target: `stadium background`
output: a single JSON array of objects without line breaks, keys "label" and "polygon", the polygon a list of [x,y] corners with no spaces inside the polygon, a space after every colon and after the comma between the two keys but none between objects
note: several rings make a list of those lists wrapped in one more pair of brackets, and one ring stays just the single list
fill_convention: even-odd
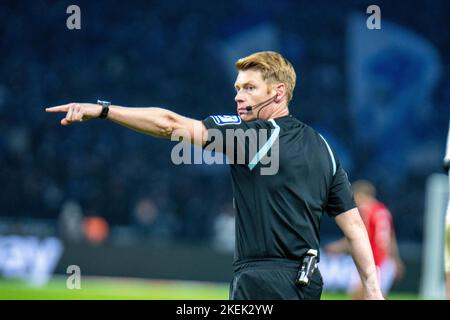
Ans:
[{"label": "stadium background", "polygon": [[[407,276],[393,289],[417,294],[419,284],[426,180],[429,175],[442,170],[450,102],[449,32],[450,5],[448,1],[376,1],[279,1],[275,2],[243,1],[214,2],[199,1],[134,1],[130,3],[115,1],[4,1],[0,6],[0,186],[0,252],[6,262],[12,236],[61,239],[63,246],[62,255],[55,267],[55,273],[64,278],[67,265],[80,265],[83,275],[226,282],[231,275],[232,243],[231,188],[227,165],[173,165],[169,157],[174,143],[152,139],[107,122],[98,121],[62,128],[57,117],[44,113],[44,107],[70,102],[94,102],[99,98],[127,106],[160,106],[199,120],[211,114],[234,113],[234,60],[257,50],[278,50],[293,63],[299,76],[290,112],[323,134],[335,148],[352,181],[362,178],[373,180],[378,189],[378,196],[390,208],[394,218],[401,254],[407,264]],[[366,7],[375,3],[381,8],[382,30],[366,30]],[[19,269],[17,261],[0,265],[3,278],[24,278],[31,267],[24,262]],[[73,3],[81,8],[81,30],[68,30],[66,8]],[[321,233],[323,243],[336,239],[341,235],[331,219],[324,216]],[[17,286],[5,280],[2,298],[13,297]],[[157,294],[151,298],[167,298]]]}]

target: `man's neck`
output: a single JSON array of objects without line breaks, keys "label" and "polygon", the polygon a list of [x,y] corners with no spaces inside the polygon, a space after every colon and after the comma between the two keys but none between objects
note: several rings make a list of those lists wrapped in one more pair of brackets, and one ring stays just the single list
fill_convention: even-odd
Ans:
[{"label": "man's neck", "polygon": [[264,115],[264,119],[274,119],[286,116],[290,115],[289,114],[289,110],[287,106],[283,107],[276,107],[268,116]]}]

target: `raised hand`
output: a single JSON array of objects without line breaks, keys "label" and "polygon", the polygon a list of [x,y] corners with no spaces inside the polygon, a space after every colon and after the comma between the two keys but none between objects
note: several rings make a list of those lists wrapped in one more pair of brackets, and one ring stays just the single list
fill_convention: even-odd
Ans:
[{"label": "raised hand", "polygon": [[61,121],[61,125],[65,126],[75,122],[81,122],[89,120],[93,118],[97,118],[100,114],[102,110],[101,106],[97,104],[85,103],[71,103],[63,105],[47,108],[44,111],[53,113],[62,112],[62,113],[66,112],[66,116]]}]

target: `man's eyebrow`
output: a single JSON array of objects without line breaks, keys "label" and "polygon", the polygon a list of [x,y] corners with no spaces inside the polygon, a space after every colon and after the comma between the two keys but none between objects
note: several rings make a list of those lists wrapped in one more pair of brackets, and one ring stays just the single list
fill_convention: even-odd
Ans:
[{"label": "man's eyebrow", "polygon": [[242,87],[248,85],[254,85],[251,80],[249,81],[248,81],[244,83],[240,84],[236,83],[234,85],[235,88],[242,86]]}]

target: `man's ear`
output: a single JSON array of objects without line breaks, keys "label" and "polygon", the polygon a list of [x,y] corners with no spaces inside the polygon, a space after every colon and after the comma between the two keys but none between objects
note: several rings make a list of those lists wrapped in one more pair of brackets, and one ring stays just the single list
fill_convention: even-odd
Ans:
[{"label": "man's ear", "polygon": [[284,83],[280,83],[275,86],[276,95],[277,95],[274,101],[277,103],[278,103],[282,100],[286,93],[286,87]]}]

